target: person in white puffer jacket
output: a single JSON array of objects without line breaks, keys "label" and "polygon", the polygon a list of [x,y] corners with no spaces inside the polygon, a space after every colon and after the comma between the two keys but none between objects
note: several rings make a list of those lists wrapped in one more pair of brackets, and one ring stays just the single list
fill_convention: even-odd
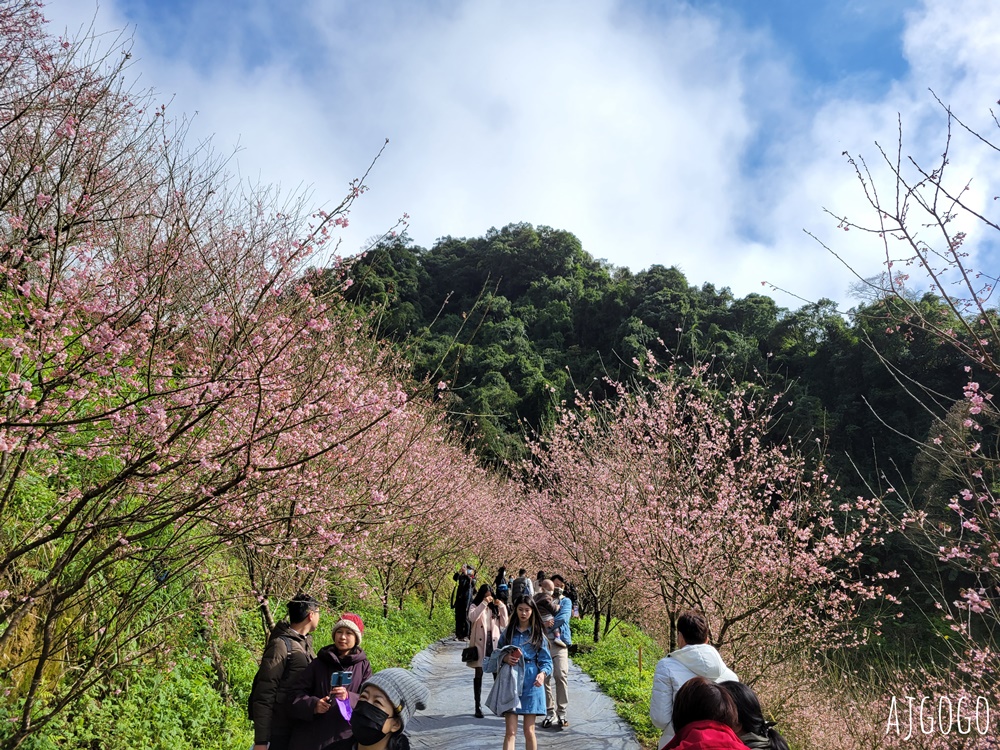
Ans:
[{"label": "person in white puffer jacket", "polygon": [[689,611],[681,614],[677,622],[677,640],[679,648],[660,660],[656,665],[650,705],[650,714],[653,725],[663,730],[657,746],[662,749],[674,735],[672,717],[674,697],[684,683],[698,675],[715,682],[739,681],[737,675],[727,667],[718,651],[708,643],[709,633],[708,621],[702,614]]}]

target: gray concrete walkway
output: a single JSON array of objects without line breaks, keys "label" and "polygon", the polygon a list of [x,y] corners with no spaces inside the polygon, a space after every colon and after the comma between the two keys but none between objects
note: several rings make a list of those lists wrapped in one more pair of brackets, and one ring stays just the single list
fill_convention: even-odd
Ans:
[{"label": "gray concrete walkway", "polygon": [[[504,720],[484,708],[485,719],[474,718],[473,671],[460,662],[460,653],[466,643],[449,639],[440,641],[416,655],[411,664],[412,670],[426,682],[431,694],[430,704],[426,710],[418,712],[407,728],[412,747],[439,750],[500,750],[503,741]],[[626,723],[617,716],[611,699],[599,691],[594,683],[571,660],[569,676],[569,697],[568,718],[571,724],[563,730],[540,729],[541,717],[535,722],[539,750],[563,748],[594,750],[640,750],[640,746]],[[487,674],[484,678],[482,698],[485,703],[493,678]],[[524,748],[524,739],[519,727],[517,747]]]}]

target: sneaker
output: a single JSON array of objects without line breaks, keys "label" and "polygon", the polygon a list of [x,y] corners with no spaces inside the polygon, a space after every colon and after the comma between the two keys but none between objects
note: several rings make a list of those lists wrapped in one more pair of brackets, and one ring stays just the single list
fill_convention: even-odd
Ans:
[{"label": "sneaker", "polygon": [[556,719],[553,715],[552,717],[547,716],[541,723],[541,727],[546,729],[551,728],[556,724]]},{"label": "sneaker", "polygon": [[567,644],[563,641],[558,638],[553,640],[554,644],[559,647],[566,648]]},{"label": "sneaker", "polygon": [[565,717],[558,719],[558,727],[560,730],[568,726],[569,722],[568,721]]}]

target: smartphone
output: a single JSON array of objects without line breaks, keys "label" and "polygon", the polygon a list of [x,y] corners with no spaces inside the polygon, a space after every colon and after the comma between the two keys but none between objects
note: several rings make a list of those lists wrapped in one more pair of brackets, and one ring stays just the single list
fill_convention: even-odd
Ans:
[{"label": "smartphone", "polygon": [[330,688],[341,687],[349,687],[353,678],[353,673],[349,671],[341,671],[331,673]]}]

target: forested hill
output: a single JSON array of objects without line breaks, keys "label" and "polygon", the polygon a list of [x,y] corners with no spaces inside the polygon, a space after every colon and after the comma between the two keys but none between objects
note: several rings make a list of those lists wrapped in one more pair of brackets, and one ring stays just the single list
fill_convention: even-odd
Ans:
[{"label": "forested hill", "polygon": [[[512,224],[474,238],[445,237],[429,249],[416,246],[404,236],[385,243],[353,263],[351,298],[379,311],[382,332],[410,350],[418,375],[447,383],[444,397],[481,455],[492,461],[519,451],[524,429],[545,429],[558,399],[573,399],[574,390],[602,392],[603,378],[626,379],[649,348],[663,362],[673,357],[683,363],[708,362],[722,376],[738,382],[753,381],[787,393],[783,429],[799,437],[822,437],[845,486],[858,485],[856,473],[845,457],[849,455],[871,482],[883,471],[910,487],[935,480],[913,467],[933,417],[907,395],[883,357],[906,373],[919,373],[922,384],[946,398],[960,398],[967,377],[956,355],[917,330],[887,330],[887,301],[869,301],[845,317],[829,299],[792,310],[779,307],[770,297],[754,293],[737,299],[728,288],[692,284],[678,268],[656,265],[637,273],[591,257],[571,232],[526,224]],[[948,315],[936,298],[928,294],[919,304]]]}]

